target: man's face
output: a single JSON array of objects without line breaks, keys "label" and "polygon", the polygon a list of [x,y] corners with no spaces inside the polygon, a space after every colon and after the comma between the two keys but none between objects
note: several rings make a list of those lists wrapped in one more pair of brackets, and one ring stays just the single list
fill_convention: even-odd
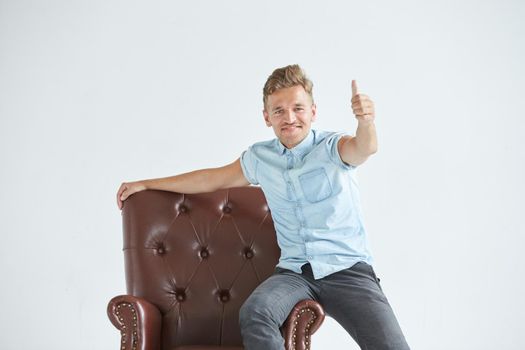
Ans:
[{"label": "man's face", "polygon": [[316,118],[316,105],[312,103],[310,97],[301,85],[297,85],[289,88],[280,89],[268,96],[266,108],[263,112],[264,118],[267,126],[273,128],[275,134],[284,146],[291,148],[300,143],[308,134],[312,123]]}]

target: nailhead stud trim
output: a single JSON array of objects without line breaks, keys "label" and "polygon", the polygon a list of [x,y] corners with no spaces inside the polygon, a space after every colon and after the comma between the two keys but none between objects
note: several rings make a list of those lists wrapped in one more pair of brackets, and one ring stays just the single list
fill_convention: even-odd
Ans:
[{"label": "nailhead stud trim", "polygon": [[[129,349],[133,350],[137,350],[137,333],[136,326],[137,328],[136,319],[137,321],[136,311],[133,305],[129,303],[124,302],[117,305],[116,312],[115,312],[119,320],[123,323],[124,319],[120,314],[121,307],[128,307],[132,313],[134,322],[133,323],[134,330],[127,334],[132,334],[131,339],[131,346]],[[126,335],[126,325],[121,325],[121,344],[122,342],[121,350],[127,350],[125,337]]]},{"label": "nailhead stud trim", "polygon": [[[307,339],[305,342],[306,346],[306,350],[310,350],[310,343],[309,338],[310,326],[313,324],[316,317],[315,313],[309,308],[305,308],[307,309],[302,309],[297,315],[294,322],[294,326],[298,324],[298,320],[304,312],[308,312],[311,313],[313,319],[308,322],[305,329],[305,338]],[[293,346],[293,350],[296,350],[296,343],[295,338],[296,340],[297,327],[294,327],[292,337],[293,335],[293,340],[292,344]]]}]

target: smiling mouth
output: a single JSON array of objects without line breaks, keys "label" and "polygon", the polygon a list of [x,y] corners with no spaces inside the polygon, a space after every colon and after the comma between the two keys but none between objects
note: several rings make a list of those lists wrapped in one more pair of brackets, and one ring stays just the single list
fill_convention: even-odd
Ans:
[{"label": "smiling mouth", "polygon": [[301,126],[295,126],[291,125],[293,126],[287,126],[282,128],[282,130],[288,130],[297,128],[301,128]]}]

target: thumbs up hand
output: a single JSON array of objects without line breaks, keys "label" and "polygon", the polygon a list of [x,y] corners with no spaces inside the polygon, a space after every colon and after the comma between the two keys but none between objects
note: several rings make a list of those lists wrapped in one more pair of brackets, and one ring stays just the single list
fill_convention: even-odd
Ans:
[{"label": "thumbs up hand", "polygon": [[358,93],[358,90],[356,81],[352,79],[352,96],[351,100],[352,104],[352,109],[354,114],[360,123],[362,121],[369,122],[374,121],[375,117],[374,103],[367,95]]}]

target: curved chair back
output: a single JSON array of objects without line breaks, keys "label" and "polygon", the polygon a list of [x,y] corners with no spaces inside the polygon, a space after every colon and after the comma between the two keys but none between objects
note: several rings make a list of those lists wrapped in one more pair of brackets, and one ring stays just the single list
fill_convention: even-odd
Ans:
[{"label": "curved chair back", "polygon": [[126,200],[122,209],[127,293],[144,298],[158,307],[162,315],[161,348],[166,350],[182,345],[199,344],[203,345],[242,346],[238,317],[240,307],[253,290],[264,280],[272,274],[280,256],[272,219],[261,187],[248,186],[202,194],[186,194],[149,190],[136,193]]}]

